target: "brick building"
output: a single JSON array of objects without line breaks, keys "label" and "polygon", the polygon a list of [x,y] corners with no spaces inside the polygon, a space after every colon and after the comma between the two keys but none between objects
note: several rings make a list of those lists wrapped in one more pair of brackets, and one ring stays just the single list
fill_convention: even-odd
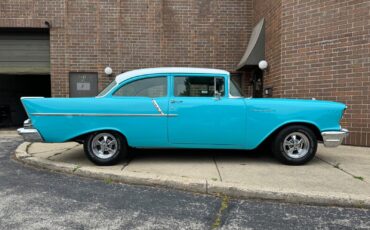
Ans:
[{"label": "brick building", "polygon": [[[238,71],[237,66],[245,51],[255,25],[264,17],[264,44],[265,58],[270,66],[264,73],[264,87],[272,88],[272,97],[311,98],[340,101],[349,105],[342,125],[351,129],[351,136],[345,143],[370,147],[370,1],[354,0],[309,0],[305,1],[295,0],[78,0],[1,0],[0,5],[0,107],[2,110],[3,124],[9,123],[6,113],[18,114],[19,110],[5,104],[22,95],[42,94],[46,96],[64,97],[73,95],[72,83],[75,76],[97,77],[95,90],[100,90],[113,79],[104,74],[104,68],[110,65],[116,74],[127,70],[146,67],[169,66],[185,66],[218,68],[227,70],[237,74],[242,88],[248,95],[252,92],[251,79],[256,66],[250,65]],[[23,117],[19,116],[13,124],[17,124]],[[26,91],[31,84],[34,92]]]}]

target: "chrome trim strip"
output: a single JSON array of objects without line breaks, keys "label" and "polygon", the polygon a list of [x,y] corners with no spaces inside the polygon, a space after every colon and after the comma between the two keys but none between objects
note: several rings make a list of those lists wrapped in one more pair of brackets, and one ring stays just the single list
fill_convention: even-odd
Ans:
[{"label": "chrome trim strip", "polygon": [[37,116],[96,116],[101,117],[105,116],[112,117],[154,117],[173,117],[178,115],[176,114],[110,114],[92,113],[33,113],[30,115]]},{"label": "chrome trim strip", "polygon": [[152,102],[154,106],[161,115],[165,115],[164,114],[160,107],[154,98],[153,100],[152,98]]}]

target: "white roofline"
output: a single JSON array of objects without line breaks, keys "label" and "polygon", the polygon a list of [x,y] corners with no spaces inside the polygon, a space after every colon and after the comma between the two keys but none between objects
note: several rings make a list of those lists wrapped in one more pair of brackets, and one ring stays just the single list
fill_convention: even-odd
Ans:
[{"label": "white roofline", "polygon": [[120,83],[128,79],[138,76],[142,75],[155,74],[168,74],[172,73],[174,74],[178,73],[193,74],[212,74],[223,75],[227,75],[231,74],[228,71],[216,69],[201,68],[183,67],[162,67],[160,68],[147,68],[134,70],[130,71],[117,75],[115,79],[117,83]]}]

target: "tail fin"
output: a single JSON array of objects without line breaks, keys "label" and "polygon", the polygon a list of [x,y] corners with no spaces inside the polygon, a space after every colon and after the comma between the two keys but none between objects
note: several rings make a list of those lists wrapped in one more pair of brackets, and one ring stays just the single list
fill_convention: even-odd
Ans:
[{"label": "tail fin", "polygon": [[23,106],[27,114],[28,118],[30,118],[30,111],[31,113],[30,109],[29,102],[34,99],[41,99],[45,97],[21,97],[20,99]]}]

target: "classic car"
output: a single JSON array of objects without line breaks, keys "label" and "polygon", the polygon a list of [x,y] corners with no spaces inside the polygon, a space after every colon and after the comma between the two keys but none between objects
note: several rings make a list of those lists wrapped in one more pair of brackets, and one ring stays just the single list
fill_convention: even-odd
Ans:
[{"label": "classic car", "polygon": [[198,68],[151,68],[130,71],[116,76],[114,81],[103,90],[98,96],[90,98],[47,98],[23,97],[21,100],[29,118],[18,131],[27,141],[61,142],[76,141],[84,144],[84,150],[88,158],[97,165],[112,165],[127,155],[129,148],[178,148],[213,149],[231,149],[252,150],[265,143],[269,144],[274,155],[283,163],[297,165],[304,164],[313,158],[316,152],[318,140],[328,147],[335,147],[341,144],[348,131],[340,126],[340,122],[346,107],[343,103],[314,100],[258,98],[244,98],[228,72],[223,70]]}]

